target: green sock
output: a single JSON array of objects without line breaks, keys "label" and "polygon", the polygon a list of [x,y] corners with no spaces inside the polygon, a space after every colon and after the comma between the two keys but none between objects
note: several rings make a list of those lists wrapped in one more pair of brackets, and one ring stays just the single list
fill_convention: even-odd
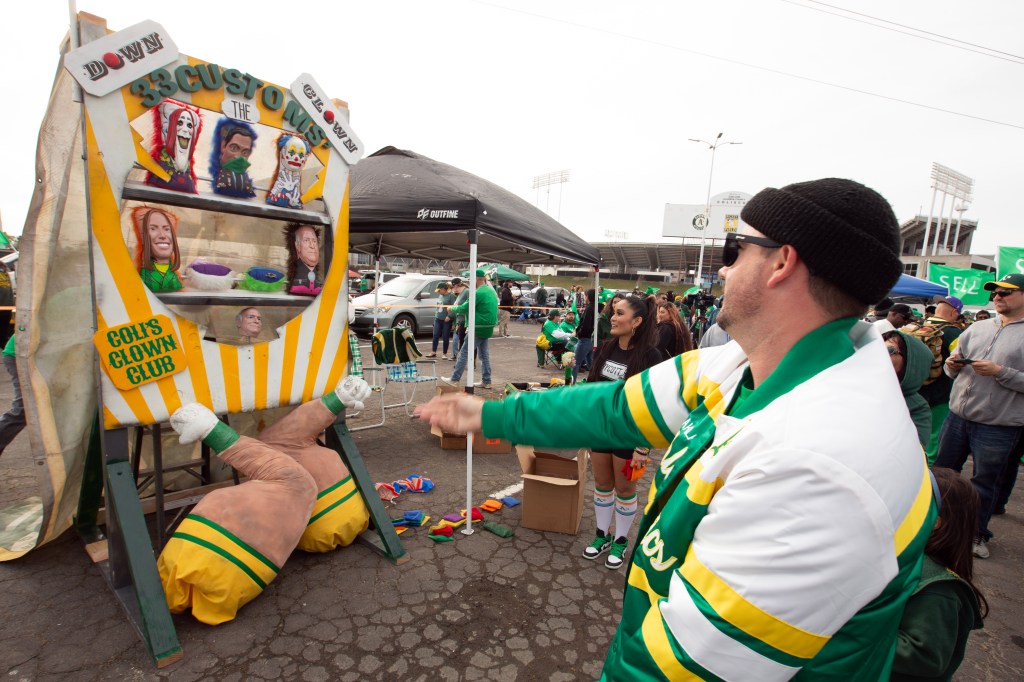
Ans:
[{"label": "green sock", "polygon": [[321,400],[326,407],[335,415],[339,414],[344,407],[336,392],[332,390],[323,396]]},{"label": "green sock", "polygon": [[222,452],[239,440],[239,435],[234,429],[219,420],[213,429],[203,440],[204,444],[210,447],[216,454]]}]

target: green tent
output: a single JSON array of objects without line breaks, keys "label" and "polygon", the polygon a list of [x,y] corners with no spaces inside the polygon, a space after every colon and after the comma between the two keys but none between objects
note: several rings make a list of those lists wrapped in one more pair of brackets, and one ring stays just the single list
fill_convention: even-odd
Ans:
[{"label": "green tent", "polygon": [[[479,264],[478,267],[484,270],[492,280],[495,279],[499,281],[528,281],[529,277],[526,275],[501,264]],[[469,278],[469,272],[468,270],[461,273],[461,277]]]}]

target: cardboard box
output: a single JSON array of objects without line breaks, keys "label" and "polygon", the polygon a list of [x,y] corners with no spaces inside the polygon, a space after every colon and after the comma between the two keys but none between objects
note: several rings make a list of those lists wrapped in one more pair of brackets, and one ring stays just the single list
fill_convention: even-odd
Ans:
[{"label": "cardboard box", "polygon": [[[476,431],[474,435],[473,454],[503,454],[510,453],[513,447],[512,442],[502,439],[485,438],[481,431]],[[464,453],[468,444],[465,434],[454,434],[443,432],[438,426],[431,426],[431,433],[440,438],[440,446],[442,450],[460,450]]]},{"label": "cardboard box", "polygon": [[579,451],[575,460],[547,452],[537,451],[533,447],[520,445],[516,447],[524,484],[521,526],[537,530],[556,532],[576,535],[578,531],[583,511],[588,454],[585,449]]},{"label": "cardboard box", "polygon": [[[506,440],[493,438],[485,438],[481,431],[476,431],[473,436],[473,454],[503,454],[510,453],[513,447],[512,443]],[[465,434],[454,434],[443,432],[438,426],[431,426],[431,433],[439,437],[441,450],[460,450],[465,452],[467,445],[467,440]],[[462,391],[461,389],[453,386],[438,384],[437,395]]]}]

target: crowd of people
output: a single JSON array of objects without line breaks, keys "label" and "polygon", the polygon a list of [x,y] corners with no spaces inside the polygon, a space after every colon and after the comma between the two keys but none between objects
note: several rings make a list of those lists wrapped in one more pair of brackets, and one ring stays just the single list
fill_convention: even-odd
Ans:
[{"label": "crowd of people", "polygon": [[[851,180],[830,178],[762,190],[742,208],[742,230],[728,235],[723,253],[724,298],[699,312],[708,329],[695,340],[675,296],[589,292],[575,336],[581,343],[597,330],[598,348],[577,347],[577,370],[589,369],[587,385],[555,391],[521,392],[487,403],[465,393],[437,397],[416,410],[421,418],[454,433],[474,431],[537,446],[589,448],[594,480],[595,537],[582,551],[583,558],[628,570],[620,624],[607,655],[602,679],[787,679],[796,675],[842,679],[951,679],[988,608],[973,579],[973,558],[988,556],[989,519],[1003,508],[1020,460],[1024,409],[1024,275],[1011,274],[987,285],[996,312],[968,318],[959,299],[946,296],[920,318],[902,304],[870,306],[889,291],[900,275],[899,226],[887,201],[875,191]],[[655,470],[632,553],[628,536],[637,510],[635,483],[645,470],[651,448],[667,448]],[[564,340],[558,310],[549,315],[543,336],[551,348]],[[959,474],[969,453],[975,460],[970,482]],[[785,309],[801,310],[801,315],[778,316]]]},{"label": "crowd of people", "polygon": [[[554,391],[513,393],[501,401],[484,401],[463,392],[437,397],[416,409],[418,417],[453,433],[472,432],[538,446],[588,448],[593,479],[594,537],[581,551],[582,558],[626,571],[621,620],[606,658],[602,679],[786,679],[798,675],[836,679],[949,680],[962,661],[971,631],[982,626],[988,604],[974,581],[974,559],[990,557],[991,517],[1004,513],[1024,450],[1024,274],[1012,273],[986,285],[994,309],[969,316],[959,298],[946,295],[919,316],[912,307],[883,298],[901,273],[898,224],[888,202],[878,192],[850,180],[828,178],[762,190],[742,208],[743,227],[726,238],[719,275],[725,286],[721,299],[702,294],[688,300],[669,291],[560,290],[550,299],[543,284],[535,293],[534,308],[546,314],[537,342],[537,367],[573,349],[572,383],[587,384]],[[430,354],[456,363],[445,381],[458,386],[468,365],[470,330],[482,371],[480,387],[491,388],[490,338],[507,335],[515,298],[507,281],[494,286],[478,268],[471,284],[458,277],[439,286]],[[0,453],[24,424],[19,397],[1,423]],[[647,505],[638,504],[637,482],[646,474],[654,447],[666,450],[654,468]],[[3,358],[17,389],[13,337]],[[369,391],[361,380],[350,377],[355,397]],[[971,479],[960,475],[969,455],[974,459]],[[326,410],[336,414],[341,398],[325,399]],[[778,316],[785,309],[801,310],[801,315]]]}]

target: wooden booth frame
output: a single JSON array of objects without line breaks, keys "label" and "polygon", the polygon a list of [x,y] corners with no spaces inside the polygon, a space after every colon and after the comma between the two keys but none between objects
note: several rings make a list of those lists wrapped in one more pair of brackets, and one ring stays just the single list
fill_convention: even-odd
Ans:
[{"label": "wooden booth frame", "polygon": [[[76,526],[88,545],[107,543],[98,564],[159,668],[183,657],[156,568],[156,557],[166,537],[165,512],[194,505],[215,485],[209,478],[210,454],[204,447],[201,460],[174,467],[195,472],[200,486],[164,495],[159,426],[182,405],[198,401],[226,420],[230,414],[301,404],[333,390],[346,373],[348,363],[347,292],[349,169],[362,155],[362,145],[348,127],[347,111],[327,99],[311,76],[302,73],[289,89],[266,83],[236,69],[223,69],[180,53],[160,24],[149,21],[109,34],[103,21],[83,13],[72,30],[73,46],[64,63],[81,87],[89,214],[91,268],[96,334],[156,319],[166,320],[185,366],[126,390],[115,385],[100,355],[96,367],[100,387],[98,423],[90,444]],[[131,202],[217,213],[229,220],[245,220],[282,227],[289,222],[312,224],[322,229],[326,271],[321,292],[313,298],[283,294],[196,291],[150,292],[137,273],[124,236],[123,217]],[[322,170],[303,196],[303,210],[267,205],[260,195],[247,201],[200,191],[194,194],[164,189],[128,179],[133,169],[154,172],[155,163],[131,123],[168,98],[191,105],[213,120],[237,101],[264,127],[305,135]],[[306,306],[302,312],[279,328],[277,339],[252,345],[230,345],[206,338],[205,329],[168,306]],[[350,471],[371,514],[376,537],[366,538],[395,563],[407,558],[345,424],[344,411],[326,435],[328,446],[336,450]],[[153,433],[153,468],[140,472],[139,455],[145,429]],[[154,499],[139,501],[140,473],[154,482]],[[198,75],[217,69],[223,75],[219,87],[208,87]],[[155,543],[145,521],[144,504],[156,515]],[[129,451],[129,428],[137,428],[134,452]],[[106,533],[99,529],[101,504]]]}]

